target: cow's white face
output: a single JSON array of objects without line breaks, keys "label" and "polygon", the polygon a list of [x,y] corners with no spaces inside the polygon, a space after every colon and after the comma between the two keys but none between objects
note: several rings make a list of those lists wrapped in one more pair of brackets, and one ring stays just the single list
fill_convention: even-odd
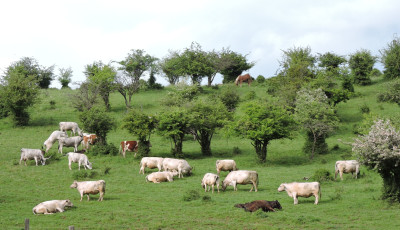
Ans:
[{"label": "cow's white face", "polygon": [[91,169],[92,169],[92,163],[89,162],[87,165],[88,168]]},{"label": "cow's white face", "polygon": [[284,184],[281,184],[278,188],[279,193],[280,192],[285,190],[285,188]]}]

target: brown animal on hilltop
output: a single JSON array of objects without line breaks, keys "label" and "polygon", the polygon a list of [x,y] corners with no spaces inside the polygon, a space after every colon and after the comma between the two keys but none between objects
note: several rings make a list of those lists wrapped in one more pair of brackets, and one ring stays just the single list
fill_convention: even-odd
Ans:
[{"label": "brown animal on hilltop", "polygon": [[252,76],[251,78],[250,74],[246,74],[244,75],[240,75],[236,78],[235,83],[238,87],[239,82],[241,87],[242,86],[242,82],[247,81],[247,82],[250,87],[252,80]]},{"label": "brown animal on hilltop", "polygon": [[242,204],[237,204],[233,207],[242,208],[246,211],[252,212],[256,211],[261,208],[264,212],[272,211],[272,212],[276,211],[273,209],[277,208],[278,209],[282,209],[281,205],[280,204],[277,200],[273,201],[260,200],[256,200],[248,203]]}]

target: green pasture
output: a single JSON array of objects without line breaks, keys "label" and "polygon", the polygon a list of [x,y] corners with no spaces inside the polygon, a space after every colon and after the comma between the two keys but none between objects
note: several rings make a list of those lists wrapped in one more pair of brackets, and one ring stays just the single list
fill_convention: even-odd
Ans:
[{"label": "green pasture", "polygon": [[[89,156],[89,160],[93,163],[93,177],[83,180],[97,180],[102,179],[106,181],[106,191],[103,202],[97,202],[99,195],[92,195],[90,202],[86,201],[86,196],[81,203],[78,190],[69,188],[78,170],[77,163],[69,171],[67,158],[57,153],[57,143],[52,148],[49,154],[55,154],[48,165],[35,167],[34,161],[28,162],[28,166],[19,165],[20,148],[40,148],[52,131],[57,130],[59,121],[75,121],[80,124],[78,112],[72,108],[68,95],[74,91],[51,89],[42,91],[41,102],[30,109],[31,115],[30,125],[26,127],[14,127],[9,117],[0,121],[0,229],[23,229],[25,218],[30,218],[30,229],[66,229],[72,225],[77,229],[400,229],[400,205],[392,205],[380,200],[382,181],[377,173],[361,167],[361,177],[356,180],[345,174],[344,180],[325,182],[321,183],[322,197],[318,205],[314,205],[314,198],[299,198],[299,204],[295,206],[292,199],[285,192],[279,193],[277,189],[281,183],[297,181],[302,182],[304,177],[310,177],[317,169],[327,169],[334,175],[334,164],[336,160],[351,159],[351,146],[347,144],[355,138],[354,127],[362,122],[361,106],[366,105],[370,108],[371,113],[383,116],[398,116],[400,109],[396,104],[377,103],[376,94],[385,90],[383,79],[377,78],[372,86],[356,87],[357,96],[344,103],[338,104],[338,112],[341,122],[337,132],[328,139],[330,152],[316,157],[311,161],[308,156],[301,151],[304,141],[304,134],[299,131],[293,140],[288,139],[272,141],[268,147],[267,164],[259,164],[253,147],[248,140],[217,133],[214,137],[211,146],[213,157],[202,157],[199,144],[189,135],[183,145],[183,150],[190,165],[194,167],[193,175],[168,183],[154,184],[145,182],[145,175],[139,174],[139,159],[128,153],[125,159],[120,156]],[[210,172],[216,173],[215,164],[216,159],[234,159],[240,169],[256,170],[259,175],[259,191],[249,193],[251,185],[239,185],[236,192],[229,186],[225,192],[205,193],[200,184],[203,174]],[[117,128],[109,133],[107,141],[116,145],[123,140],[136,140],[127,131],[120,128],[125,112],[123,97],[114,92],[111,96],[111,116],[117,120]],[[159,91],[145,91],[133,96],[133,108],[138,109],[154,114],[164,109],[162,101],[170,88]],[[33,215],[32,208],[39,203],[55,199],[70,199],[75,206],[63,212],[52,215]],[[248,202],[259,199],[279,201],[283,207],[281,211],[265,213],[261,211],[249,214],[242,209],[234,208],[234,204]],[[151,138],[152,147],[151,156],[172,157],[170,153],[171,145],[169,140],[155,134]],[[254,84],[250,88],[246,85],[237,89],[243,101],[250,90],[254,91],[257,98],[267,98],[267,85]],[[190,201],[184,201],[184,197],[192,190],[198,191],[200,198]],[[205,88],[205,96],[221,89]],[[55,100],[55,109],[51,109],[50,100]],[[228,172],[222,172],[220,177],[225,178]],[[74,148],[66,148],[64,152],[72,151]],[[240,149],[240,153],[234,151],[235,146]],[[147,169],[146,174],[152,171]]]}]

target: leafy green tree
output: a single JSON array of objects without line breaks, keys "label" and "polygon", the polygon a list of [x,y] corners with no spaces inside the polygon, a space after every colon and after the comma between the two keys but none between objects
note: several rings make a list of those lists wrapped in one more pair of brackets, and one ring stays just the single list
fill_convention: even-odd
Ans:
[{"label": "leafy green tree", "polygon": [[182,158],[183,156],[182,148],[185,135],[187,132],[189,123],[189,119],[187,111],[180,109],[175,109],[170,111],[166,111],[159,114],[158,119],[159,119],[158,126],[158,132],[163,136],[165,136],[171,139],[174,145],[172,149],[172,153],[174,157]]},{"label": "leafy green tree", "polygon": [[171,85],[175,85],[179,80],[181,75],[183,75],[181,67],[181,62],[180,55],[178,51],[169,51],[169,52],[168,56],[164,57],[159,63],[159,65],[167,80]]},{"label": "leafy green tree", "polygon": [[243,55],[236,52],[232,51],[228,48],[223,48],[219,55],[220,57],[218,65],[220,70],[220,72],[223,76],[223,83],[234,82],[236,78],[244,72],[252,68],[255,64],[254,62],[248,62],[247,57],[247,55]]},{"label": "leafy green tree", "polygon": [[30,76],[34,76],[35,81],[41,89],[42,88],[49,88],[49,86],[54,77],[53,70],[54,72],[54,66],[46,67],[40,66],[37,61],[36,59],[28,57],[24,57],[18,61],[9,66],[6,71],[6,75],[8,75],[10,71],[11,72],[18,71],[18,72],[26,77]]},{"label": "leafy green tree", "polygon": [[111,106],[109,100],[110,93],[116,88],[115,84],[116,74],[116,70],[110,65],[106,65],[99,61],[87,66],[86,64],[84,72],[87,78],[88,83],[94,85],[94,87],[98,89],[98,92],[104,102],[107,111],[111,111]]},{"label": "leafy green tree", "polygon": [[116,81],[118,85],[117,91],[124,97],[126,107],[128,110],[131,106],[131,101],[133,94],[139,90],[140,86],[140,81],[143,76],[145,72],[149,71],[154,64],[155,64],[158,59],[148,54],[145,54],[144,50],[135,49],[137,50],[132,50],[124,60],[116,62],[121,65],[118,70],[122,71],[122,75],[117,76]]},{"label": "leafy green tree", "polygon": [[267,156],[267,146],[272,140],[290,137],[292,131],[295,124],[294,117],[281,107],[274,105],[269,105],[255,101],[252,101],[245,104],[244,111],[244,115],[238,118],[234,124],[233,128],[236,133],[240,136],[251,140],[251,143],[254,147],[257,155],[260,162],[265,163]]},{"label": "leafy green tree", "polygon": [[31,75],[26,76],[23,72],[25,67],[21,66],[13,66],[12,68],[8,68],[6,75],[2,77],[0,92],[1,103],[5,111],[9,111],[13,118],[14,124],[18,126],[25,126],[29,124],[30,116],[28,112],[28,108],[36,103],[38,99],[40,93],[36,78],[37,76]]},{"label": "leafy green tree", "polygon": [[337,72],[338,69],[340,65],[347,62],[347,60],[343,57],[334,53],[328,52],[324,54],[319,54],[318,61],[319,59],[319,66],[325,68],[329,71]]},{"label": "leafy green tree", "polygon": [[325,140],[330,132],[332,132],[337,125],[338,119],[336,114],[329,104],[328,99],[324,92],[320,89],[315,90],[301,89],[297,94],[296,100],[295,117],[297,122],[302,125],[307,134],[307,138],[306,143],[303,149],[306,152],[310,152],[310,158],[313,160],[315,153],[323,153],[327,152],[327,145]]},{"label": "leafy green tree", "polygon": [[100,91],[99,86],[95,84],[91,84],[88,82],[82,82],[80,86],[76,91],[75,93],[69,95],[72,106],[76,109],[81,112],[86,110],[90,110],[94,105],[98,103],[98,99],[99,91]]},{"label": "leafy green tree", "polygon": [[385,85],[386,90],[385,91],[378,94],[378,101],[381,102],[386,102],[395,103],[400,106],[400,79],[397,79]]},{"label": "leafy green tree", "polygon": [[355,85],[356,84],[363,85],[367,85],[371,84],[370,74],[376,61],[376,57],[372,56],[371,52],[368,50],[362,49],[350,55],[349,64],[350,69],[351,69]]},{"label": "leafy green tree", "polygon": [[399,78],[400,76],[400,38],[396,36],[395,36],[393,40],[387,45],[386,49],[384,49],[380,50],[381,56],[381,62],[383,63],[384,67],[384,76],[386,79],[390,79]]},{"label": "leafy green tree", "polygon": [[353,154],[357,157],[360,163],[366,166],[370,169],[377,171],[383,179],[383,193],[382,198],[394,202],[400,202],[400,169],[399,165],[400,159],[400,149],[397,147],[400,146],[400,133],[395,128],[389,120],[378,119],[370,129],[369,133],[358,137],[352,145]]},{"label": "leafy green tree", "polygon": [[185,48],[183,52],[180,56],[181,60],[181,70],[183,74],[191,77],[192,83],[200,85],[203,77],[209,76],[214,73],[214,65],[213,61],[207,53],[207,52],[203,51],[201,45],[193,41],[189,48]]},{"label": "leafy green tree", "polygon": [[68,86],[71,81],[73,71],[70,66],[69,68],[65,69],[63,68],[59,68],[59,75],[58,79],[62,86],[62,88],[69,88],[69,86]]},{"label": "leafy green tree", "polygon": [[189,118],[189,129],[191,130],[201,147],[201,151],[204,156],[212,156],[211,145],[211,141],[218,128],[223,128],[232,117],[231,113],[229,113],[226,107],[220,102],[208,103],[199,99],[198,101],[193,102],[188,110]]},{"label": "leafy green tree", "polygon": [[139,142],[138,147],[138,152],[139,156],[148,156],[150,152],[150,139],[151,135],[155,130],[157,126],[158,121],[156,117],[145,114],[145,113],[134,110],[131,110],[124,118],[122,128],[126,129],[132,134],[138,137]]},{"label": "leafy green tree", "polygon": [[234,111],[240,101],[240,99],[239,95],[236,90],[232,87],[226,87],[228,88],[224,88],[217,96],[222,102],[230,112]]},{"label": "leafy green tree", "polygon": [[117,126],[114,119],[108,115],[104,109],[99,107],[94,107],[92,108],[81,113],[80,113],[79,117],[83,125],[83,129],[87,132],[94,133],[96,134],[98,139],[98,143],[101,145],[107,145],[107,139],[106,141],[107,133]]}]

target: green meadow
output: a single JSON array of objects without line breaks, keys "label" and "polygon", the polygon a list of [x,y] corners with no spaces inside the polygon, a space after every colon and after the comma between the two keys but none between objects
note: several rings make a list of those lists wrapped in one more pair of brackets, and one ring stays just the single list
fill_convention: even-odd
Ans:
[{"label": "green meadow", "polygon": [[[321,182],[322,196],[318,205],[314,205],[314,197],[300,198],[297,206],[285,191],[280,193],[276,190],[282,182],[304,182],[303,177],[311,177],[317,169],[325,169],[334,175],[334,165],[337,160],[352,159],[351,143],[357,136],[353,131],[363,120],[362,107],[368,106],[371,113],[380,116],[398,116],[400,109],[396,104],[378,103],[376,94],[385,90],[385,81],[381,78],[373,78],[373,85],[354,88],[358,95],[345,102],[337,105],[337,113],[340,119],[340,126],[327,140],[330,151],[311,160],[308,155],[301,151],[306,137],[300,130],[293,139],[274,140],[269,144],[266,164],[258,163],[255,151],[249,140],[225,135],[222,131],[214,135],[211,146],[213,157],[202,157],[198,143],[189,135],[183,144],[184,157],[194,169],[193,174],[181,179],[175,178],[173,182],[157,184],[146,183],[145,175],[139,174],[139,158],[134,158],[132,153],[128,152],[127,157],[102,155],[88,156],[93,165],[93,170],[87,172],[93,177],[81,180],[97,180],[102,179],[106,181],[106,193],[102,202],[97,201],[99,195],[91,195],[91,200],[87,201],[85,196],[81,203],[78,190],[69,188],[78,170],[77,164],[72,164],[72,172],[68,168],[68,158],[57,153],[57,142],[48,153],[54,155],[48,165],[36,167],[34,161],[28,162],[28,166],[19,163],[21,148],[40,148],[52,131],[57,130],[59,121],[74,121],[80,124],[79,113],[71,106],[69,95],[75,91],[67,89],[50,89],[41,91],[41,101],[30,109],[31,119],[29,126],[23,127],[14,127],[9,117],[0,120],[0,229],[24,229],[24,218],[30,218],[30,229],[66,229],[72,225],[77,229],[400,229],[400,206],[396,204],[389,204],[381,199],[382,180],[376,172],[368,170],[362,165],[360,178],[356,180],[348,174],[344,174],[344,180]],[[259,192],[249,192],[251,185],[238,185],[238,191],[233,191],[233,187],[228,187],[225,192],[204,192],[200,184],[205,173],[210,172],[216,173],[215,165],[216,159],[234,159],[240,169],[256,170],[259,175]],[[137,139],[121,128],[122,120],[126,113],[123,97],[118,93],[112,93],[110,115],[117,121],[117,128],[108,134],[107,142],[118,146],[120,141]],[[165,109],[162,100],[172,88],[167,87],[162,90],[155,90],[141,92],[133,96],[133,108],[154,114]],[[50,215],[33,215],[32,208],[41,202],[55,199],[70,199],[75,206],[62,213]],[[284,209],[278,211],[265,213],[261,211],[250,213],[234,207],[234,204],[260,200],[278,200]],[[170,157],[171,141],[154,133],[151,138],[151,156]],[[254,83],[250,88],[245,84],[238,90],[242,103],[246,101],[247,95],[253,90],[256,94],[256,98],[267,98],[267,85]],[[183,200],[193,190],[199,193],[198,199],[187,201]],[[204,95],[210,94],[229,86],[223,85],[218,89],[204,87]],[[225,178],[228,172],[221,172],[221,180]],[[65,148],[64,153],[73,151],[73,148]],[[55,101],[55,108],[51,108],[50,101]],[[156,170],[146,169],[146,174]],[[240,106],[236,113],[242,112]]]}]

